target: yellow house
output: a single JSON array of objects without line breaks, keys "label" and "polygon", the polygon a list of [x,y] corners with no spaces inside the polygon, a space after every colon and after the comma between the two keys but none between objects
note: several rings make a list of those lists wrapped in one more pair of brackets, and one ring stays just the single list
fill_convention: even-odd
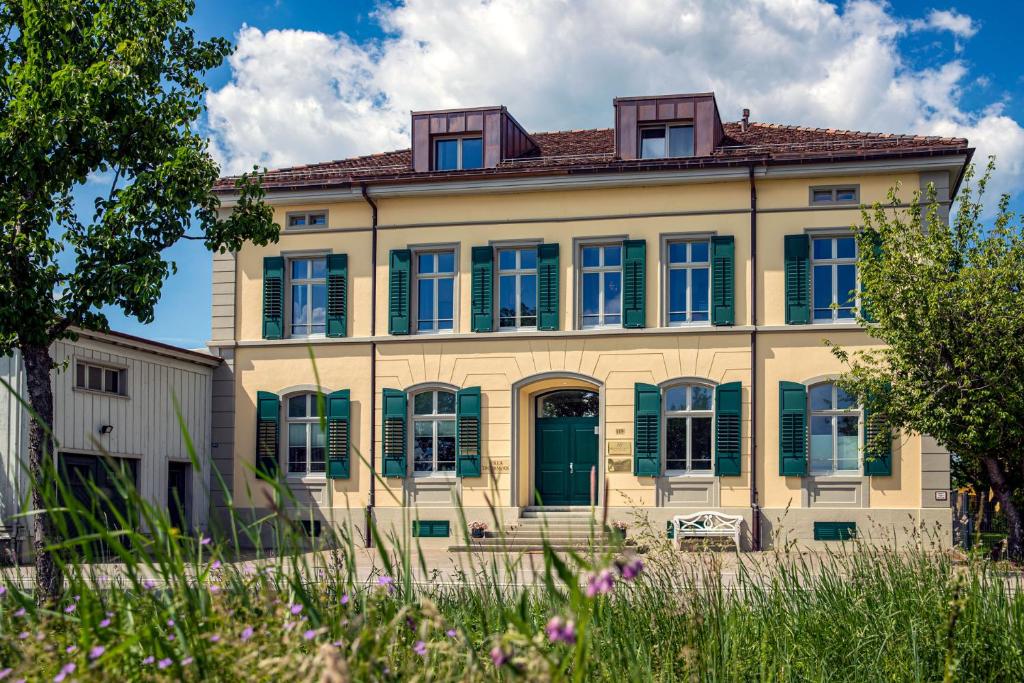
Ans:
[{"label": "yellow house", "polygon": [[[297,514],[325,523],[351,523],[363,533],[367,519],[446,544],[457,542],[459,500],[468,521],[492,519],[492,507],[511,526],[522,517],[607,503],[611,518],[630,522],[638,509],[660,529],[675,516],[709,510],[742,516],[743,546],[758,549],[790,541],[812,546],[851,533],[875,540],[924,526],[950,541],[949,457],[931,438],[895,433],[890,452],[865,456],[863,411],[831,382],[843,369],[824,344],[825,339],[855,350],[875,343],[857,324],[857,253],[850,227],[860,221],[859,206],[883,200],[897,182],[908,192],[934,184],[940,209],[947,211],[973,150],[961,139],[851,132],[748,122],[722,124],[713,93],[615,99],[613,128],[529,134],[503,106],[412,113],[410,149],[268,172],[264,187],[282,229],[280,243],[214,256],[212,347],[225,361],[214,383],[214,459],[238,506],[268,508],[268,493],[254,472],[262,467],[291,489]],[[235,198],[232,178],[216,188],[227,211]],[[324,394],[328,431],[320,430],[318,390]]]}]

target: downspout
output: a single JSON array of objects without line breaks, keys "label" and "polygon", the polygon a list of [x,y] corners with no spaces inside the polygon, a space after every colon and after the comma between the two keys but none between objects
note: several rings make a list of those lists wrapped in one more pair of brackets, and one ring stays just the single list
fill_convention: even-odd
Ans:
[{"label": "downspout", "polygon": [[376,456],[376,419],[374,406],[376,399],[376,309],[377,302],[376,291],[377,287],[378,215],[378,208],[375,202],[369,196],[366,183],[361,183],[361,195],[371,208],[371,278],[370,353],[371,357],[370,372],[370,385],[371,407],[369,411],[370,417],[370,450],[369,455],[370,477],[368,502],[365,513],[365,544],[367,548],[374,547],[370,530],[375,504]]},{"label": "downspout", "polygon": [[757,551],[761,550],[761,524],[757,482],[757,445],[756,438],[758,426],[757,383],[757,295],[758,291],[757,250],[757,196],[755,180],[755,167],[753,161],[749,167],[750,209],[750,303],[751,329],[750,344],[750,370],[751,386],[750,409],[750,447],[751,455],[750,478],[750,504],[752,512],[752,527],[751,532],[752,550]]}]

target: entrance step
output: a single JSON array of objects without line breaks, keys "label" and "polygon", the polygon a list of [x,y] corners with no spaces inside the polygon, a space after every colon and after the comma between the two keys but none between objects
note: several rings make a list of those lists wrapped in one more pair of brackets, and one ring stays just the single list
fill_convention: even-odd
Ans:
[{"label": "entrance step", "polygon": [[522,511],[521,517],[508,525],[505,530],[486,532],[483,538],[473,539],[466,545],[451,546],[449,550],[455,552],[537,552],[543,550],[545,544],[558,551],[594,552],[598,553],[617,550],[619,545],[603,527],[594,508],[583,506],[545,506],[528,508]]}]

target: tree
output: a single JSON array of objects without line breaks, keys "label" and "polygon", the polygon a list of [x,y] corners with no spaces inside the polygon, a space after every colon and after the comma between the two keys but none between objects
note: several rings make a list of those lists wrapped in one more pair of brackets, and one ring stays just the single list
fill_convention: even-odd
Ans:
[{"label": "tree", "polygon": [[[256,176],[243,176],[238,185],[241,201],[230,215],[221,215],[218,201],[210,191],[220,172],[196,126],[206,88],[200,77],[220,64],[231,48],[225,39],[199,40],[185,23],[194,11],[192,0],[14,0],[0,3],[0,254],[0,355],[20,349],[26,372],[28,400],[34,412],[29,432],[29,471],[34,482],[55,453],[47,428],[53,418],[50,345],[56,340],[74,337],[73,326],[102,330],[108,325],[99,308],[112,305],[144,322],[150,321],[164,282],[174,268],[160,254],[181,239],[201,239],[210,250],[237,250],[246,239],[262,245],[277,240],[278,232]],[[62,580],[46,549],[52,522],[46,514],[35,514],[32,527],[39,599],[55,598]],[[95,200],[90,219],[79,218],[71,193],[95,175],[111,177],[109,190]],[[32,509],[43,511],[42,491],[33,484]]]},{"label": "tree", "polygon": [[991,486],[1005,514],[1009,532],[1008,552],[1015,561],[1024,559],[1024,381],[1024,232],[1017,216],[1008,209],[1009,196],[1002,196],[994,222],[987,227],[982,220],[984,191],[995,164],[991,159],[986,172],[973,190],[974,169],[967,170],[957,210],[949,224],[940,216],[933,187],[924,197],[916,191],[909,209],[901,208],[898,186],[889,192],[888,204],[863,210],[858,233],[859,269],[862,286],[862,309],[874,323],[859,315],[858,323],[884,346],[876,350],[850,353],[839,347],[832,349],[849,367],[840,384],[863,400],[870,414],[881,416],[892,427],[933,436],[961,460],[961,470],[976,470]]}]

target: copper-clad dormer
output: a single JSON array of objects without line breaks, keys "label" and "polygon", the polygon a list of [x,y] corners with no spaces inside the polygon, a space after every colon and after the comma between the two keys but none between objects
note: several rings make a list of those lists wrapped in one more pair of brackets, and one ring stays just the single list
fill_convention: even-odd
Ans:
[{"label": "copper-clad dormer", "polygon": [[417,172],[495,168],[501,161],[518,158],[536,152],[539,146],[503,106],[412,112],[412,168]]},{"label": "copper-clad dormer", "polygon": [[656,96],[615,98],[615,153],[617,157],[626,160],[710,155],[725,135],[713,92]]}]

